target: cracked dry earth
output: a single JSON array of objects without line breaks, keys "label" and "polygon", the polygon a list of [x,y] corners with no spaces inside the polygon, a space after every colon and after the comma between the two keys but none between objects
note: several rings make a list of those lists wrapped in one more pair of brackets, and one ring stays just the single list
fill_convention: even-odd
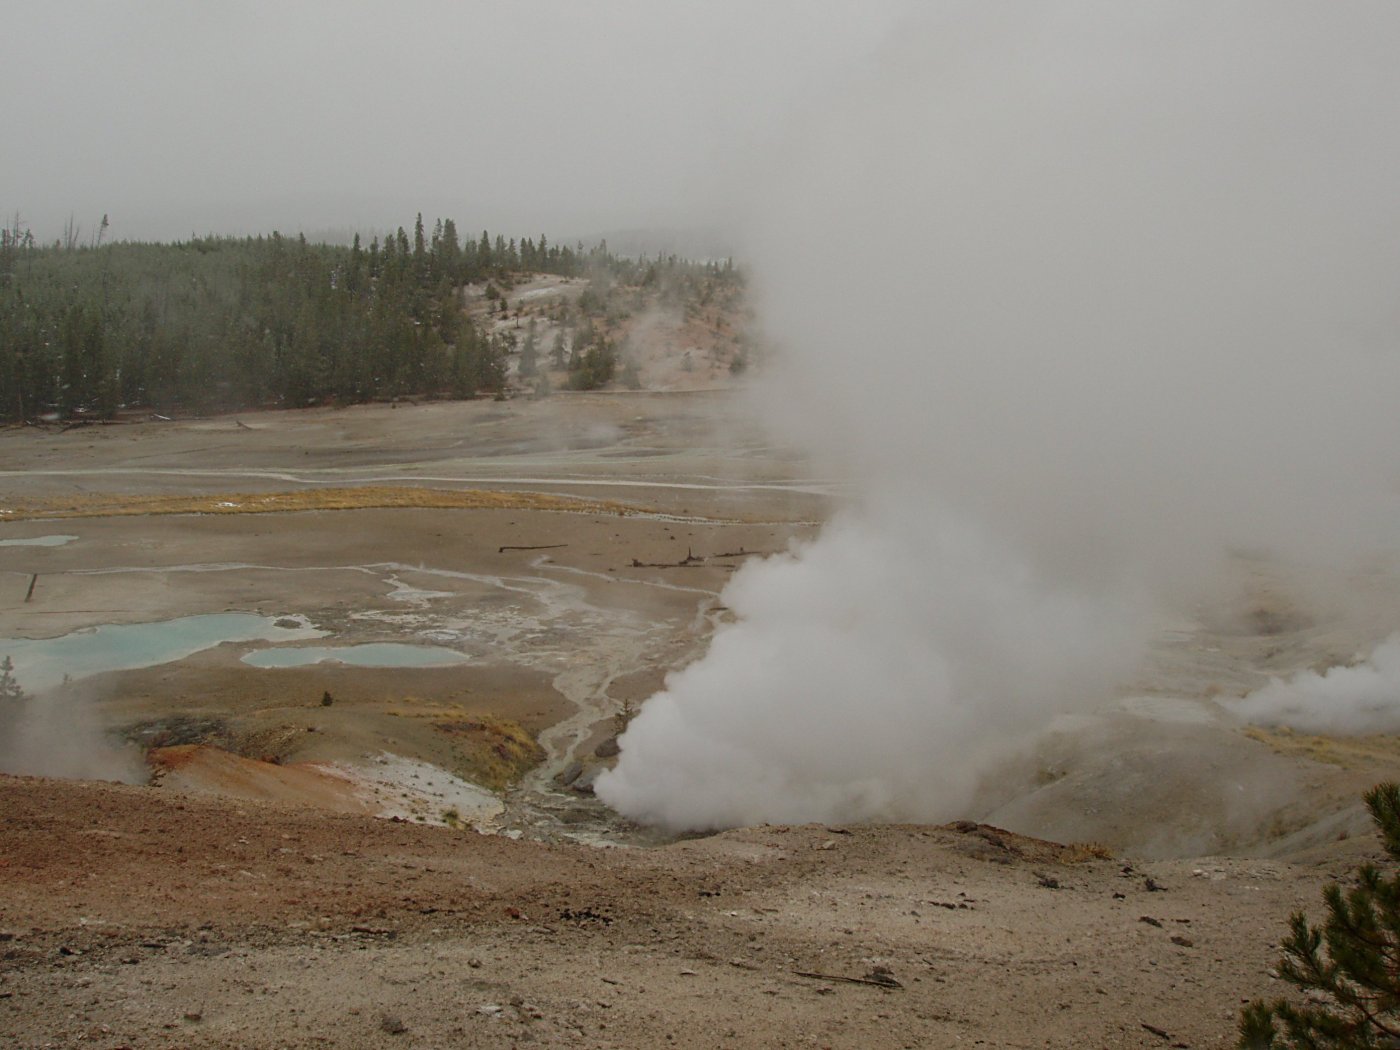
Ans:
[{"label": "cracked dry earth", "polygon": [[1319,885],[1378,849],[1370,836],[1354,836],[1291,862],[1250,860],[1129,862],[981,826],[759,827],[647,849],[559,846],[296,808],[98,783],[0,776],[0,1044],[18,1047],[657,1047],[1210,1047],[1230,1045],[1240,1000],[1279,991],[1269,972],[1288,911],[1314,905]]}]

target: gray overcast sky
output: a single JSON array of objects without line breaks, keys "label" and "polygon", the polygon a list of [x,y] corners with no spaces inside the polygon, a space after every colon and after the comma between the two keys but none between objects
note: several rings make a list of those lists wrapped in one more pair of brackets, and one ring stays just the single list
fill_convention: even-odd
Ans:
[{"label": "gray overcast sky", "polygon": [[499,0],[402,0],[392,3],[351,0],[170,0],[0,0],[6,42],[0,76],[0,207],[8,218],[18,211],[41,239],[56,239],[70,213],[86,232],[108,212],[114,238],[165,239],[200,233],[409,225],[415,212],[455,218],[464,229],[572,236],[616,228],[710,225],[721,217],[750,155],[811,92],[856,70],[892,31],[905,0]]}]

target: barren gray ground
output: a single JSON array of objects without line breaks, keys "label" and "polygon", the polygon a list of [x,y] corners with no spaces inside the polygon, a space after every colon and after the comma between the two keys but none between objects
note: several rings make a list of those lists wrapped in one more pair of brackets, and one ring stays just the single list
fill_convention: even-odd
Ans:
[{"label": "barren gray ground", "polygon": [[[1093,1046],[1228,1045],[1239,1000],[1277,990],[1267,973],[1287,913],[1374,847],[1356,803],[1361,788],[1393,772],[1397,750],[1389,737],[1344,742],[1246,733],[1216,703],[1282,673],[1363,653],[1400,623],[1400,587],[1387,567],[1348,578],[1239,557],[1218,603],[1164,623],[1149,663],[1110,706],[1071,719],[992,778],[973,819],[1045,840],[1103,844],[1111,860],[985,828],[759,828],[652,848],[600,849],[571,841],[656,841],[553,779],[574,763],[591,766],[619,711],[655,691],[667,670],[695,659],[725,612],[717,596],[737,564],[811,534],[841,493],[747,425],[730,394],[702,391],[272,413],[224,419],[0,433],[0,506],[194,494],[230,504],[249,494],[363,487],[489,491],[499,505],[82,517],[0,522],[0,540],[76,535],[66,546],[0,546],[0,638],[46,638],[94,626],[227,611],[306,616],[342,644],[382,641],[445,644],[469,655],[467,665],[443,669],[251,668],[239,659],[260,642],[225,644],[172,663],[73,680],[52,701],[106,729],[187,714],[224,723],[233,749],[283,763],[236,779],[209,769],[156,789],[1,777],[0,1034],[22,1046],[568,1045]],[[545,762],[514,791],[498,824],[526,841],[311,808],[327,799],[269,775],[308,762],[366,764],[385,751],[471,774],[476,753],[440,726],[484,718],[515,721],[545,743]],[[594,501],[563,511],[510,502],[522,492]],[[853,982],[886,966],[902,988]]]}]

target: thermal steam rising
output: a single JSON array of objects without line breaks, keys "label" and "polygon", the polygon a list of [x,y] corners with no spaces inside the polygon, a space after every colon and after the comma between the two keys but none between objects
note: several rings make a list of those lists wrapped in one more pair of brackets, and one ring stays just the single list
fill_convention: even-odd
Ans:
[{"label": "thermal steam rising", "polygon": [[1381,643],[1367,659],[1351,666],[1337,666],[1322,671],[1306,670],[1286,679],[1275,678],[1270,684],[1231,704],[1236,714],[1248,721],[1269,726],[1284,726],[1306,732],[1355,734],[1395,732],[1400,726],[1400,634]]},{"label": "thermal steam rising", "polygon": [[884,818],[918,819],[935,807],[957,807],[969,798],[970,747],[989,760],[995,742],[1014,733],[1019,712],[1004,696],[1035,696],[1052,709],[1070,703],[1090,675],[1100,679],[1123,667],[1097,659],[1104,642],[1132,640],[1110,610],[1065,589],[1035,585],[1029,570],[948,517],[887,505],[874,514],[853,513],[833,521],[816,541],[791,555],[748,565],[724,593],[740,622],[717,633],[707,658],[670,677],[666,691],[648,701],[625,735],[626,757],[605,789],[611,802],[623,797],[632,816],[675,827],[706,827],[762,820],[790,822]]},{"label": "thermal steam rising", "polygon": [[1101,702],[1136,659],[1159,606],[1197,595],[1231,543],[1290,555],[1343,560],[1392,539],[1400,377],[1400,196],[1400,8],[1384,3],[1171,3],[956,4],[905,30],[867,74],[817,105],[784,147],[754,208],[752,251],[766,327],[785,352],[766,380],[763,403],[776,428],[853,481],[857,499],[811,545],[740,572],[723,596],[738,617],[700,662],[670,677],[624,734],[618,768],[598,781],[598,794],[625,814],[672,827],[711,827],[765,820],[944,819],[963,814],[991,755],[1066,709]]}]

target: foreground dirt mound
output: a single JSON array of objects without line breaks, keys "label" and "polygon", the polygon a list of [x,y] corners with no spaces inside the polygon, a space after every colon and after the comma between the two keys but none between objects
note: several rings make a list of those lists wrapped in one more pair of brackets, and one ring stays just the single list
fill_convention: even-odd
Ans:
[{"label": "foreground dirt mound", "polygon": [[165,788],[186,793],[209,793],[250,800],[279,801],[339,812],[370,814],[374,808],[355,790],[356,786],[348,777],[332,768],[311,763],[282,765],[246,758],[221,749],[204,745],[184,745],[154,749],[146,756],[155,781]]},{"label": "foreground dirt mound", "polygon": [[1288,910],[1314,904],[1321,883],[1375,848],[1369,840],[1348,839],[1308,864],[1220,860],[1137,865],[971,823],[945,827],[760,827],[648,850],[552,846],[343,814],[117,785],[0,777],[0,1041],[17,1046],[175,1047],[582,1046],[1000,1046],[1109,1047],[1229,1045],[1239,999],[1277,991],[1267,972]]}]

